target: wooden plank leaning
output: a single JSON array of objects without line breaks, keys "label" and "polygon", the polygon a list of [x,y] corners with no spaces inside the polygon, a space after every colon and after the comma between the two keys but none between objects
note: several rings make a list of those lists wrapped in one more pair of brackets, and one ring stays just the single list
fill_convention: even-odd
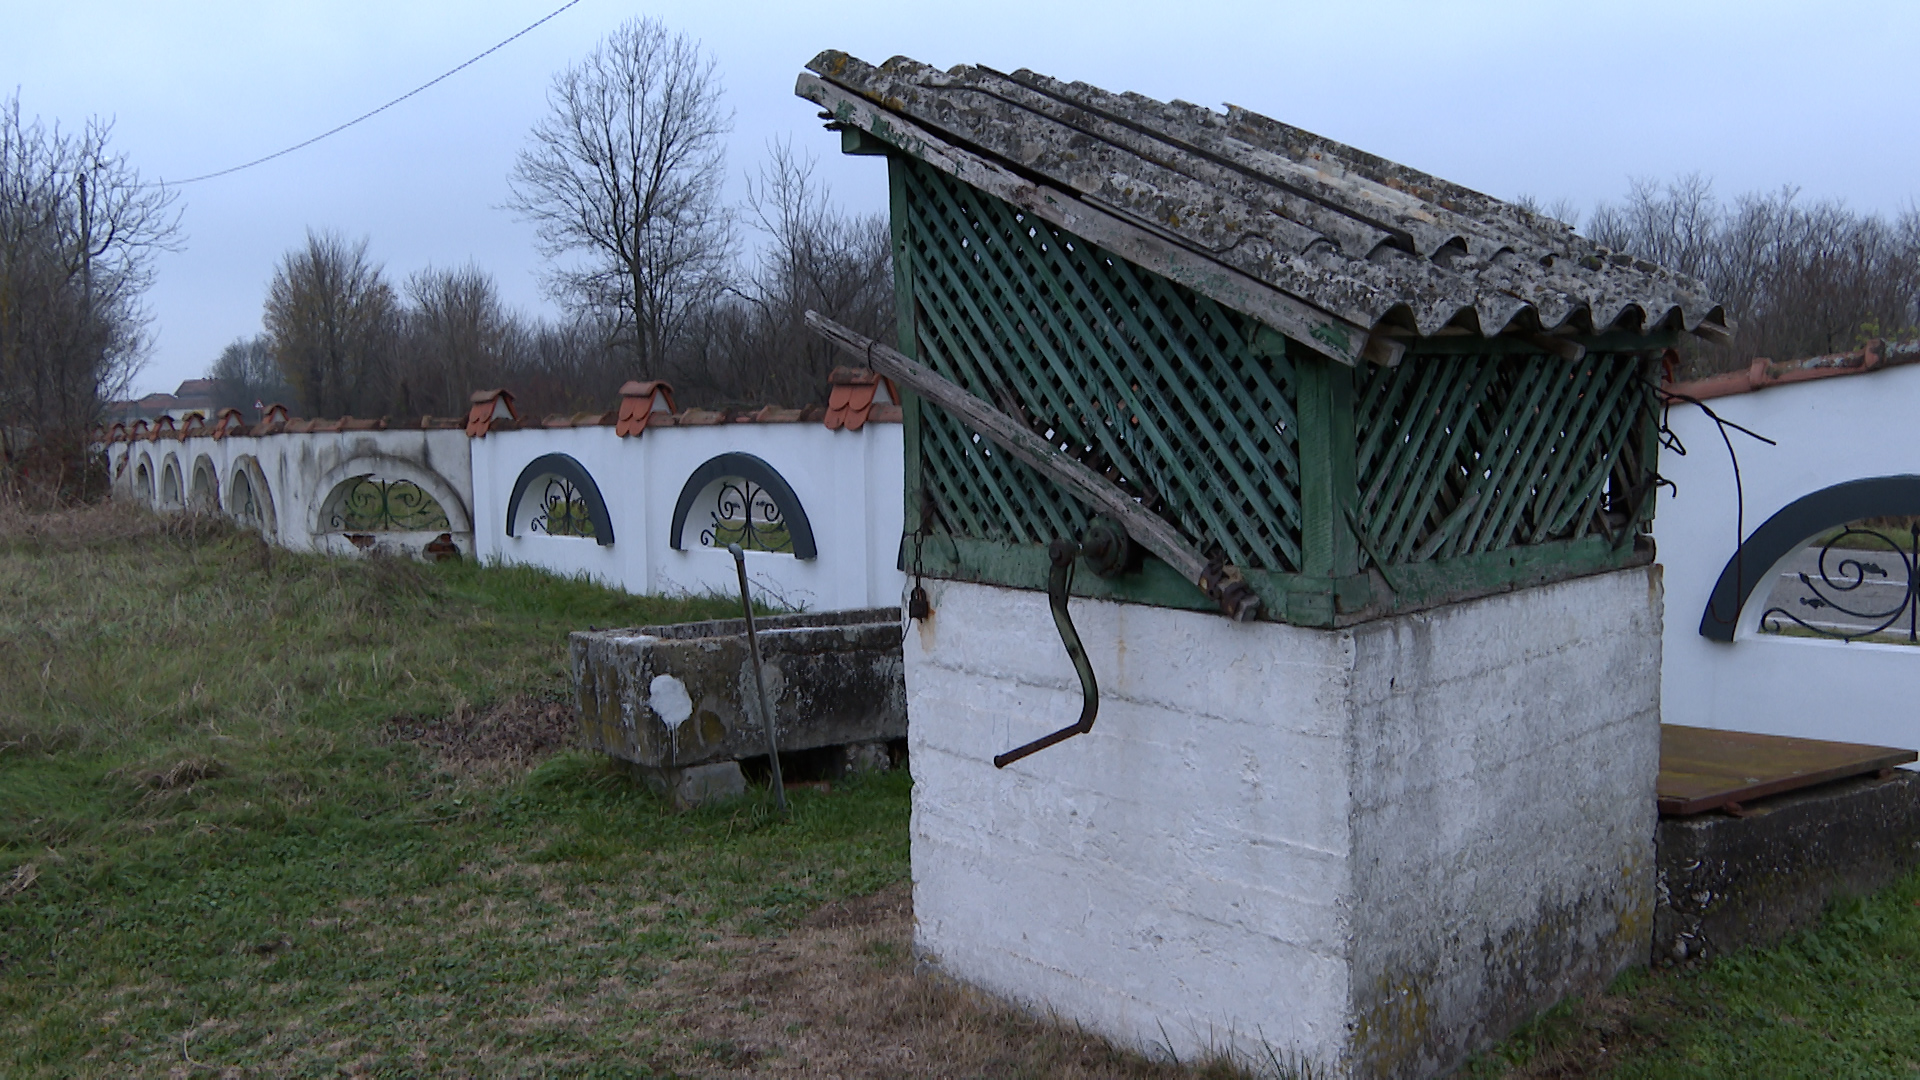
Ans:
[{"label": "wooden plank leaning", "polygon": [[1027,465],[1039,470],[1081,499],[1120,522],[1132,538],[1199,587],[1236,621],[1248,621],[1260,616],[1261,602],[1238,569],[1222,560],[1207,560],[1172,524],[1144,509],[1119,487],[971,392],[896,350],[845,327],[811,310],[804,315],[808,328],[842,350],[862,360],[869,369],[909,387]]}]

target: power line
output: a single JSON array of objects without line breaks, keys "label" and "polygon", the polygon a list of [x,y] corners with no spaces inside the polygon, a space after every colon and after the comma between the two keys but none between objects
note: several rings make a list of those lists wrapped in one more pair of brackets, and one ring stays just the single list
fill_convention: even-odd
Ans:
[{"label": "power line", "polygon": [[489,48],[427,82],[365,113],[307,140],[253,160],[225,169],[176,181],[163,181],[153,186],[182,186],[225,176],[257,166],[305,148],[359,124],[419,94],[490,55],[577,5],[582,0],[569,0],[557,9]]}]

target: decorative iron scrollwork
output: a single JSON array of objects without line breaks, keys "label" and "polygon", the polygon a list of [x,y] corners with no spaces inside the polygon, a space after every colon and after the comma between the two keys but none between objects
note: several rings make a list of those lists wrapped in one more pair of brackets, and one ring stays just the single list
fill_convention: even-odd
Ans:
[{"label": "decorative iron scrollwork", "polygon": [[387,481],[368,476],[356,477],[342,485],[346,489],[333,500],[329,525],[332,532],[408,531],[446,531],[450,529],[449,518],[439,503],[415,483],[402,479]]},{"label": "decorative iron scrollwork", "polygon": [[540,511],[530,521],[530,531],[563,537],[595,538],[595,530],[588,504],[580,491],[568,480],[558,477],[549,477],[540,503]]},{"label": "decorative iron scrollwork", "polygon": [[1811,594],[1798,598],[1798,606],[1817,611],[1827,611],[1859,621],[1859,626],[1842,626],[1824,619],[1819,625],[1782,606],[1771,607],[1761,615],[1762,631],[1784,633],[1788,622],[1820,636],[1850,641],[1884,633],[1903,634],[1908,642],[1920,643],[1920,550],[1920,522],[1910,522],[1905,550],[1897,538],[1872,528],[1848,524],[1822,546],[1817,564],[1818,580],[1804,570],[1797,577]]},{"label": "decorative iron scrollwork", "polygon": [[715,508],[710,513],[710,525],[700,533],[702,545],[710,547],[723,547],[736,542],[745,550],[794,554],[794,544],[781,508],[766,490],[751,481],[731,476],[721,481]]}]

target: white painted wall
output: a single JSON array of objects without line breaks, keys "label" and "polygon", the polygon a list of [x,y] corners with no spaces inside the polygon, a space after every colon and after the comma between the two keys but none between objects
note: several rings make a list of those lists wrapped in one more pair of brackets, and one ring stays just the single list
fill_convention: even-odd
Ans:
[{"label": "white painted wall", "polygon": [[1040,593],[928,581],[934,612],[908,635],[905,650],[913,773],[912,853],[918,949],[951,974],[1007,997],[1056,1011],[1126,1043],[1192,1056],[1220,1046],[1298,1053],[1341,1075],[1431,1075],[1538,1009],[1644,959],[1651,925],[1660,599],[1657,572],[1647,567],[1516,592],[1340,631],[1232,622],[1207,614],[1077,599],[1071,609],[1102,687],[1095,730],[997,771],[992,756],[1074,720],[1081,692]]},{"label": "white painted wall", "polygon": [[[472,550],[470,461],[465,433],[459,430],[389,430],[350,432],[282,433],[262,436],[202,437],[109,443],[106,448],[116,494],[168,510],[182,508],[161,498],[164,462],[177,462],[183,495],[190,492],[195,465],[211,468],[217,482],[221,511],[228,511],[235,468],[250,469],[257,493],[264,487],[272,508],[272,519],[265,531],[274,542],[294,550],[355,551],[342,535],[328,532],[320,510],[335,486],[351,477],[368,473],[412,480],[433,496],[447,512],[453,541],[464,553]],[[440,533],[381,533],[380,540],[399,551],[414,552]],[[144,499],[133,481],[141,462],[147,462],[155,481],[153,497]]]},{"label": "white painted wall", "polygon": [[[565,573],[582,573],[635,593],[738,593],[736,570],[726,550],[700,547],[700,521],[689,517],[682,551],[671,548],[670,526],[676,501],[691,474],[711,458],[733,451],[759,456],[784,477],[807,512],[819,552],[815,560],[758,551],[746,553],[753,588],[778,604],[810,610],[851,609],[899,604],[905,576],[896,568],[903,523],[904,457],[899,423],[868,423],[859,431],[833,431],[818,423],[793,422],[650,428],[639,437],[621,438],[608,426],[504,431],[471,441],[479,558],[537,565]],[[603,547],[590,539],[532,534],[506,535],[507,502],[517,477],[530,462],[548,453],[570,454],[595,478],[612,516],[615,543]],[[538,498],[540,490],[529,488],[526,499]]]},{"label": "white painted wall", "polygon": [[[1912,702],[1920,691],[1920,647],[1817,640],[1759,633],[1759,619],[1778,573],[1776,566],[1745,566],[1761,582],[1740,614],[1732,644],[1715,642],[1698,634],[1700,620],[1717,578],[1736,547],[1736,488],[1728,453],[1712,421],[1692,406],[1674,406],[1669,421],[1688,453],[1661,452],[1658,470],[1677,484],[1677,491],[1661,491],[1654,526],[1658,557],[1666,569],[1669,608],[1664,631],[1663,715],[1668,723],[1904,747],[1920,746],[1920,731],[1909,720]],[[1744,527],[1749,535],[1778,510],[1802,496],[1851,479],[1920,472],[1920,442],[1912,423],[1913,402],[1920,401],[1920,366],[1908,365],[1769,388],[1707,401],[1719,415],[1777,441],[1773,447],[1733,432],[1745,497]]]},{"label": "white painted wall", "polygon": [[[776,604],[813,611],[897,605],[905,583],[896,563],[903,526],[904,456],[900,423],[868,422],[860,431],[830,430],[820,423],[792,422],[649,428],[641,437],[620,438],[610,426],[520,429],[471,439],[461,430],[292,433],[109,443],[105,446],[117,496],[172,510],[182,504],[163,500],[165,469],[172,464],[182,499],[190,492],[195,463],[214,470],[223,510],[229,510],[235,469],[245,468],[271,508],[270,539],[295,550],[355,551],[342,534],[330,533],[321,519],[325,500],[339,482],[362,473],[415,480],[447,509],[456,546],[472,556],[578,574],[636,593],[737,593],[737,576],[728,553],[700,546],[701,521],[689,518],[682,551],[671,547],[670,527],[675,503],[692,472],[722,453],[743,452],[758,456],[784,477],[805,509],[819,551],[816,559],[748,551],[749,573],[757,591]],[[532,460],[550,453],[569,454],[594,477],[612,517],[614,544],[534,533],[523,527],[506,536],[507,503],[517,477]],[[382,533],[380,543],[415,553],[438,533]],[[135,481],[144,462],[151,492]]]}]

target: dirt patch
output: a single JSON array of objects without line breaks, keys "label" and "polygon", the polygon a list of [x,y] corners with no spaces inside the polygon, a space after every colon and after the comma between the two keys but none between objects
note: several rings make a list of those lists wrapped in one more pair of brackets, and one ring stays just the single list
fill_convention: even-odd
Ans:
[{"label": "dirt patch", "polygon": [[516,778],[547,757],[573,744],[578,728],[575,708],[570,702],[518,694],[478,712],[464,704],[444,716],[422,717],[411,714],[396,715],[387,722],[390,739],[415,743],[433,752],[445,770],[461,777],[498,781]]},{"label": "dirt patch", "polygon": [[646,993],[647,1005],[667,1016],[655,1060],[672,1059],[674,1069],[706,1077],[776,1076],[861,1078],[1039,1076],[1072,1080],[1098,1078],[1252,1077],[1260,1073],[1221,1062],[1184,1066],[1127,1052],[1058,1018],[1035,1017],[937,975],[917,972],[911,948],[912,925],[910,888],[903,883],[873,895],[826,905],[783,939],[733,939],[720,943],[716,956],[680,962]]}]

